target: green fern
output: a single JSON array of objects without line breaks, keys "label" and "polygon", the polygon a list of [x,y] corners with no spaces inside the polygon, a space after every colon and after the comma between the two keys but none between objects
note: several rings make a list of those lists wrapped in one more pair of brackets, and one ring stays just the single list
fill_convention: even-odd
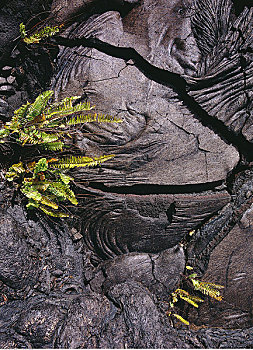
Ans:
[{"label": "green fern", "polygon": [[[71,115],[85,111],[90,111],[94,108],[88,103],[78,103],[74,105],[72,104],[81,97],[77,96],[67,97],[58,102],[51,103],[54,93],[50,90],[42,93],[37,97],[33,103],[28,102],[16,110],[11,120],[4,125],[0,132],[0,142],[6,142],[10,136],[15,139],[17,143],[24,147],[28,145],[35,147],[40,147],[40,151],[42,150],[55,152],[62,151],[65,145],[65,139],[66,135],[71,137],[71,127],[81,123],[94,121],[101,122],[120,122],[120,119],[107,116],[94,114],[92,118],[87,116],[77,115]],[[50,159],[42,158],[37,162],[21,163],[13,164],[6,173],[6,180],[16,182],[15,186],[19,188],[21,193],[28,199],[27,208],[41,210],[48,215],[56,217],[65,217],[69,215],[58,211],[59,207],[59,202],[67,201],[74,205],[79,204],[69,184],[74,179],[64,173],[64,169],[71,169],[77,167],[91,167],[99,165],[108,160],[113,158],[115,155],[105,155],[98,157],[73,156],[61,158],[52,158]],[[23,36],[26,36],[25,28],[22,24],[20,27]],[[41,35],[46,33],[44,30]]]},{"label": "green fern", "polygon": [[90,110],[93,108],[89,103],[80,103],[74,106],[73,106],[72,102],[80,97],[78,96],[67,97],[58,103],[49,104],[49,102],[53,95],[53,91],[49,90],[40,94],[32,104],[28,102],[24,105],[15,111],[13,116],[10,122],[5,123],[4,127],[0,131],[0,138],[2,142],[6,141],[10,134],[15,134],[17,142],[24,146],[27,144],[34,145],[38,145],[47,150],[62,150],[64,146],[64,131],[55,133],[55,128],[69,128],[66,117],[74,113]]},{"label": "green fern", "polygon": [[48,191],[52,193],[53,195],[62,200],[69,200],[72,204],[77,205],[78,203],[78,202],[73,191],[70,189],[69,185],[60,181],[58,182],[54,182],[48,187]]},{"label": "green fern", "polygon": [[57,34],[60,30],[59,26],[52,27],[48,26],[45,27],[36,33],[35,33],[28,37],[25,28],[25,26],[22,22],[20,25],[20,33],[21,37],[26,44],[30,44],[39,43],[41,39]]},{"label": "green fern", "polygon": [[222,299],[221,292],[218,290],[223,288],[225,287],[214,283],[203,281],[201,281],[195,278],[190,278],[191,281],[195,290],[198,290],[202,292],[203,294],[208,295],[213,298],[219,301],[223,300]]},{"label": "green fern", "polygon": [[[87,102],[74,105],[72,103],[81,97],[78,96],[67,97],[58,102],[50,103],[51,99],[53,98],[54,92],[50,90],[42,93],[37,97],[33,103],[28,102],[15,111],[11,121],[5,123],[4,127],[0,131],[0,143],[6,142],[11,134],[14,134],[16,141],[23,146],[28,145],[38,146],[43,149],[50,151],[62,151],[65,145],[65,135],[71,136],[71,128],[78,124],[82,124],[88,122],[97,122],[102,123],[115,122],[117,123],[122,121],[121,119],[114,117],[95,113],[93,116],[87,115],[78,115],[74,117],[71,115],[85,111],[90,111],[94,108]],[[101,163],[103,159],[94,158],[90,166],[96,165]]]},{"label": "green fern", "polygon": [[96,120],[96,114],[92,115],[82,115],[75,117],[74,117],[67,121],[67,125],[71,126],[79,124],[89,123],[97,121]]},{"label": "green fern", "polygon": [[22,162],[18,162],[20,163],[14,164],[12,165],[7,172],[5,176],[5,177],[7,180],[8,181],[12,181],[16,178],[19,178],[21,174],[23,174],[25,171],[24,167]]},{"label": "green fern", "polygon": [[119,118],[113,116],[101,114],[96,114],[96,113],[92,115],[82,115],[75,117],[74,117],[67,121],[67,125],[73,126],[74,125],[88,123],[94,122],[101,123],[119,123],[123,122],[123,120]]},{"label": "green fern", "polygon": [[35,118],[41,114],[43,112],[47,105],[49,101],[52,97],[54,93],[54,92],[50,90],[42,93],[38,96],[33,104],[31,104],[26,114],[26,119],[29,121],[35,121],[34,117]]},{"label": "green fern", "polygon": [[182,322],[184,324],[188,326],[190,324],[189,321],[186,320],[181,316],[177,314],[173,313],[172,315]]},{"label": "green fern", "polygon": [[25,165],[22,162],[12,165],[6,173],[6,179],[9,181],[15,181],[22,194],[28,199],[27,208],[30,209],[36,209],[41,210],[46,214],[55,217],[65,217],[70,216],[66,213],[59,211],[59,202],[67,201],[74,205],[78,204],[75,194],[70,187],[70,184],[74,179],[65,173],[63,169],[84,166],[92,166],[100,164],[108,159],[112,159],[113,155],[95,158],[85,157],[66,157],[62,159],[54,158],[49,159],[43,158],[36,162],[30,162]]},{"label": "green fern", "polygon": [[177,289],[175,292],[181,299],[187,302],[198,309],[199,305],[198,306],[197,302],[205,302],[201,298],[191,295],[186,291],[182,289]]},{"label": "green fern", "polygon": [[44,143],[42,145],[43,149],[47,150],[48,151],[62,151],[64,146],[64,143],[60,141],[56,142]]},{"label": "green fern", "polygon": [[117,118],[117,117],[105,114],[98,114],[97,117],[97,122],[100,123],[120,123],[124,121],[120,118]]},{"label": "green fern", "polygon": [[[194,289],[219,301],[221,301],[222,297],[219,289],[225,288],[224,286],[217,284],[209,282],[199,280],[196,273],[192,273],[192,274],[186,277],[189,281],[190,280]],[[171,295],[171,300],[169,304],[171,310],[175,308],[175,304],[181,299],[185,301],[191,305],[197,308],[199,307],[198,302],[204,302],[204,300],[195,295],[191,295],[190,293],[183,289],[177,288]],[[179,315],[171,312],[169,309],[166,313],[169,316],[174,316],[183,323],[189,326],[189,322]],[[188,270],[192,270],[192,267],[187,265],[186,268]]]},{"label": "green fern", "polygon": [[38,209],[39,208],[41,210],[47,215],[52,217],[63,218],[69,217],[69,215],[68,214],[63,212],[57,211],[52,210],[42,205],[39,205]]},{"label": "green fern", "polygon": [[62,169],[66,169],[78,167],[90,167],[100,165],[104,162],[108,160],[113,158],[115,155],[103,155],[105,156],[97,157],[74,157],[76,156],[62,158],[56,162],[51,164],[50,167]]},{"label": "green fern", "polygon": [[22,162],[12,165],[6,175],[6,179],[9,181],[17,181],[19,187],[21,192],[28,200],[27,207],[29,209],[38,209],[49,215],[56,217],[65,217],[69,216],[68,214],[58,211],[59,207],[58,202],[67,200],[76,206],[78,203],[74,193],[70,188],[69,182],[74,180],[73,178],[65,174],[60,170],[49,170],[48,165],[53,160],[51,159],[42,158],[37,162],[31,162],[24,166]]}]

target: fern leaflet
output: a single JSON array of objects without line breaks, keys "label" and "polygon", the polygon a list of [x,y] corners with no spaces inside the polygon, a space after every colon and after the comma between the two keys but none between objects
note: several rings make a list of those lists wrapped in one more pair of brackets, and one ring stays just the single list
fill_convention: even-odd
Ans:
[{"label": "fern leaflet", "polygon": [[20,31],[21,37],[26,44],[30,44],[39,43],[41,39],[51,36],[52,36],[59,32],[60,30],[58,26],[53,27],[47,26],[40,30],[39,32],[35,33],[28,37],[25,28],[25,26],[22,22],[20,25]]},{"label": "fern leaflet", "polygon": [[173,313],[172,315],[178,319],[179,320],[186,325],[189,325],[189,321],[186,320],[181,316],[177,314]]},{"label": "fern leaflet", "polygon": [[90,167],[98,165],[108,160],[113,158],[115,155],[103,155],[105,156],[90,158],[92,157],[73,157],[75,156],[70,157],[66,157],[61,159],[56,162],[51,164],[50,166],[54,168],[65,169],[79,167],[86,167],[84,166]]},{"label": "fern leaflet", "polygon": [[222,299],[221,292],[217,289],[215,288],[223,288],[223,286],[208,282],[201,281],[192,278],[191,280],[195,289],[200,291],[204,294],[208,295],[213,298],[219,301],[223,300]]},{"label": "fern leaflet", "polygon": [[64,143],[60,141],[56,142],[44,143],[40,146],[44,147],[42,148],[49,151],[62,151],[63,147],[64,147]]},{"label": "fern leaflet", "polygon": [[46,207],[42,205],[41,204],[38,208],[43,211],[46,215],[54,217],[63,218],[69,217],[70,216],[66,213],[58,211],[54,211],[49,209]]}]

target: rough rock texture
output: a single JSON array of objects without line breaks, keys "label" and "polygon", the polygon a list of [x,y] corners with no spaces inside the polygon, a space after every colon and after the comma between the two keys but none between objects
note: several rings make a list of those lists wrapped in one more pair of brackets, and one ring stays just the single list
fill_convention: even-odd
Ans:
[{"label": "rough rock texture", "polygon": [[[77,208],[70,208],[74,216],[64,222],[46,218],[39,213],[27,213],[22,198],[5,183],[3,169],[9,162],[20,161],[16,145],[1,144],[0,237],[0,348],[253,348],[252,287],[253,177],[252,162],[252,90],[253,78],[252,41],[252,9],[249,4],[230,0],[168,1],[162,0],[94,1],[90,0],[74,1],[53,0],[50,13],[50,1],[2,1],[0,8],[0,120],[6,121],[17,106],[49,87],[56,91],[56,98],[79,94],[96,106],[96,112],[116,115],[125,121],[120,124],[90,124],[77,131],[74,145],[80,154],[97,155],[115,153],[115,159],[98,168],[73,171],[79,204]],[[206,300],[197,311],[181,302],[175,311],[190,321],[190,327],[183,326],[167,315],[169,296],[178,286],[184,286],[185,265],[191,265],[202,279],[224,285],[224,302]],[[27,47],[17,39],[19,22],[31,19],[29,28],[45,19],[48,24],[64,24],[62,35],[65,45],[56,46],[62,38],[51,39],[51,44],[33,48]],[[88,39],[85,45],[71,46],[76,37]]]}]

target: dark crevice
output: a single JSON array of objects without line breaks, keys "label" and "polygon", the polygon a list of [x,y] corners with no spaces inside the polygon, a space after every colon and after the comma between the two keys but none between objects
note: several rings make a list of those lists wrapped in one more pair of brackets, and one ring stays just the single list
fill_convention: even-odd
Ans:
[{"label": "dark crevice", "polygon": [[245,6],[249,8],[252,7],[252,0],[232,0],[234,5],[236,15],[239,15],[243,10]]},{"label": "dark crevice", "polygon": [[172,203],[169,208],[166,212],[167,217],[169,224],[171,224],[173,219],[173,215],[176,213],[175,204],[176,203]]},{"label": "dark crevice", "polygon": [[114,186],[110,187],[103,184],[99,182],[90,182],[89,185],[92,189],[97,189],[105,192],[123,194],[147,195],[156,194],[175,194],[196,193],[200,193],[205,191],[214,190],[218,186],[222,185],[222,181],[217,181],[215,182],[197,184],[175,185],[167,185],[145,184],[141,184],[129,186],[122,186],[118,187]]},{"label": "dark crevice", "polygon": [[148,78],[160,84],[173,88],[183,102],[199,121],[205,126],[211,129],[225,141],[226,143],[231,144],[236,147],[241,154],[243,154],[248,161],[253,160],[253,144],[248,141],[241,133],[236,133],[228,128],[223,122],[208,114],[197,102],[194,98],[189,95],[187,91],[188,87],[185,79],[178,74],[159,68],[151,64],[138,53],[135,49],[131,48],[117,47],[102,41],[96,38],[79,38],[71,39],[60,37],[55,37],[50,40],[51,43],[68,47],[74,47],[81,46],[90,48],[94,48],[110,56],[122,59],[126,61],[132,60],[137,68]]}]

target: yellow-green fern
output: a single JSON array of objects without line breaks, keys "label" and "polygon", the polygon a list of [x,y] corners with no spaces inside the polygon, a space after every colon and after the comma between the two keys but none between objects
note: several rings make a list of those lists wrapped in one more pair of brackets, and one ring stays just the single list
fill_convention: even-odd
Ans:
[{"label": "yellow-green fern", "polygon": [[104,162],[113,158],[116,155],[103,155],[105,156],[95,157],[77,157],[73,156],[69,157],[65,157],[57,161],[50,164],[50,167],[62,169],[68,169],[78,167],[91,167],[99,165]]},{"label": "yellow-green fern", "polygon": [[52,36],[59,32],[60,30],[59,26],[52,27],[48,26],[47,26],[43,28],[39,31],[29,36],[27,36],[27,34],[25,26],[22,22],[20,25],[20,33],[21,37],[26,44],[32,44],[39,43],[41,39],[51,36]]},{"label": "yellow-green fern", "polygon": [[[175,309],[175,305],[180,299],[184,301],[197,308],[199,307],[198,303],[205,301],[197,296],[192,295],[187,291],[178,287],[171,295],[171,299],[168,304],[169,304],[170,308],[166,313],[169,316],[174,316],[184,324],[189,325],[189,322],[181,316],[170,311]],[[224,286],[217,284],[209,282],[199,280],[196,273],[192,273],[191,275],[187,276],[187,279],[190,280],[194,289],[219,301],[223,300],[222,299],[221,292],[218,290],[224,288]],[[192,270],[192,267],[187,265],[186,270]]]}]

